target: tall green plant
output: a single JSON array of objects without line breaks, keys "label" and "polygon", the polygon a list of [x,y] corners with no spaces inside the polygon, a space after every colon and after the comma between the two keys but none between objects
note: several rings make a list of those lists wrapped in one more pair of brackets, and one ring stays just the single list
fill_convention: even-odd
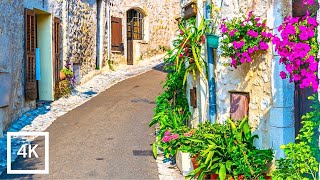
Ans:
[{"label": "tall green plant", "polygon": [[320,105],[318,99],[316,95],[307,98],[314,101],[313,105],[311,107],[312,111],[308,113],[302,117],[302,122],[303,126],[300,130],[295,143],[290,143],[286,145],[282,145],[281,147],[284,151],[286,157],[282,158],[277,161],[277,169],[273,173],[273,177],[276,179],[318,179],[317,175],[320,157],[319,144],[319,136],[320,114]]}]

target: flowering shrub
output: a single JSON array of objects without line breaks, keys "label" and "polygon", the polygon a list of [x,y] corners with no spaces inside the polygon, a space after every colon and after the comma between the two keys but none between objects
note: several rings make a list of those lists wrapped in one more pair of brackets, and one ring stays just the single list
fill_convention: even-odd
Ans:
[{"label": "flowering shrub", "polygon": [[221,42],[221,47],[223,52],[221,56],[231,57],[232,61],[229,65],[233,67],[237,68],[237,66],[242,64],[246,62],[251,63],[254,55],[258,51],[265,51],[269,48],[268,44],[272,37],[271,33],[266,32],[266,25],[264,21],[254,15],[253,12],[250,12],[247,17],[235,18],[228,22],[224,20],[220,27],[220,29],[223,35],[223,39]]},{"label": "flowering shrub", "polygon": [[162,142],[166,143],[167,142],[171,141],[172,140],[178,139],[179,138],[179,134],[173,134],[169,131],[167,131],[164,133],[164,137],[162,138]]},{"label": "flowering shrub", "polygon": [[291,82],[295,82],[299,84],[300,88],[312,87],[315,92],[318,87],[318,81],[316,72],[318,68],[318,63],[316,58],[318,51],[318,46],[316,38],[316,28],[318,24],[315,18],[308,15],[304,17],[289,17],[285,18],[283,24],[279,26],[278,30],[280,33],[280,37],[275,36],[272,41],[275,45],[275,49],[281,57],[279,63],[285,65],[286,72],[282,71],[280,73],[281,78],[284,79],[289,78]]}]

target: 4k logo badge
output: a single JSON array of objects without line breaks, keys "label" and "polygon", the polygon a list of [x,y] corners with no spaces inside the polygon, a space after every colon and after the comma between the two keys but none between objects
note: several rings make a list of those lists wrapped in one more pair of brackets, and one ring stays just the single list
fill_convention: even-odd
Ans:
[{"label": "4k logo badge", "polygon": [[[8,132],[7,135],[7,174],[49,174],[49,133],[47,132]],[[14,170],[13,171],[11,162],[12,158],[12,150],[11,145],[13,136],[14,137],[39,137],[43,136],[44,138],[44,145],[45,143],[44,152],[44,157],[45,165],[44,170]],[[37,152],[39,144],[28,144],[26,143],[21,145],[19,149],[15,154],[19,157],[31,159],[32,158],[39,158],[39,156]]]}]

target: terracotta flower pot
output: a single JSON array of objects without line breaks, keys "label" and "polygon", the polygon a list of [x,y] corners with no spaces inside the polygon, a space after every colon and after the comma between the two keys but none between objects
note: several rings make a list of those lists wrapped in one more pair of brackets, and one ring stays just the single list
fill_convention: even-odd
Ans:
[{"label": "terracotta flower pot", "polygon": [[218,180],[219,179],[219,175],[217,174],[210,174],[210,180]]},{"label": "terracotta flower pot", "polygon": [[263,174],[264,178],[267,180],[272,180],[272,176],[268,176],[267,174]]},{"label": "terracotta flower pot", "polygon": [[60,71],[60,80],[62,80],[66,79],[66,74],[64,72]]},{"label": "terracotta flower pot", "polygon": [[[195,155],[192,157],[191,156],[191,161],[193,165],[193,168],[196,169],[200,166],[199,165],[197,161],[197,157],[200,155],[197,154]],[[197,176],[199,176],[201,172],[200,170],[197,174]]]}]

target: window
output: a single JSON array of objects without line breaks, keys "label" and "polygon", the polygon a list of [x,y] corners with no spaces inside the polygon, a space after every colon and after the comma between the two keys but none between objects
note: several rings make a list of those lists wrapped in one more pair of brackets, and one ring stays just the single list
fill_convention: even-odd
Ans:
[{"label": "window", "polygon": [[123,51],[122,40],[122,20],[121,18],[111,17],[111,46],[112,44],[111,50],[116,51]]},{"label": "window", "polygon": [[130,40],[142,40],[144,37],[144,32],[143,34],[144,28],[143,30],[144,24],[144,19],[143,21],[144,16],[139,11],[132,9],[128,11],[127,12],[127,38]]},{"label": "window", "polygon": [[248,117],[249,109],[249,95],[248,93],[240,92],[231,92],[230,97],[231,100],[230,101],[231,105],[230,110],[230,118],[236,121],[241,120],[245,117]]},{"label": "window", "polygon": [[316,1],[315,5],[310,6],[308,5],[303,5],[304,0],[292,0],[292,15],[295,17],[298,17],[305,16],[307,13],[308,10],[309,14],[311,14],[316,13],[316,12],[319,7],[318,3]]}]

